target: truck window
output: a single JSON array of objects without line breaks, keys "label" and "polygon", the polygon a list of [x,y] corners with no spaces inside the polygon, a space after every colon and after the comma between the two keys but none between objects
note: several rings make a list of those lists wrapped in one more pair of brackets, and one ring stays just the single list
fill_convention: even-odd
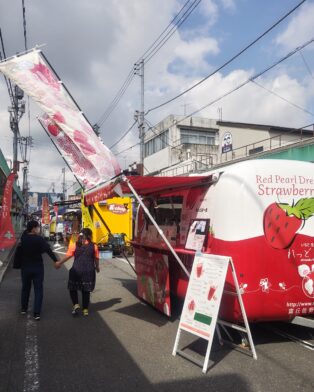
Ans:
[{"label": "truck window", "polygon": [[[167,197],[162,197],[155,199],[149,199],[149,210],[152,215],[156,221],[158,225],[162,226],[166,226],[177,225],[178,229],[181,219],[181,214],[183,202],[183,196],[171,196]],[[149,220],[148,224],[150,225],[152,224]]]}]

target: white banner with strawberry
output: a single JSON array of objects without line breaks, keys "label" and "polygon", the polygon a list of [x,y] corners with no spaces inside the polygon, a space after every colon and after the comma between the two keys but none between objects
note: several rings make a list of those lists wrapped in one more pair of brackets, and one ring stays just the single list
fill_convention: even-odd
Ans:
[{"label": "white banner with strawberry", "polygon": [[75,102],[61,81],[53,71],[39,50],[33,50],[25,54],[0,63],[0,70],[23,90],[28,95],[33,98],[45,113],[41,118],[41,122],[57,146],[79,180],[88,188],[110,179],[121,172],[118,162],[112,153],[95,133]]}]

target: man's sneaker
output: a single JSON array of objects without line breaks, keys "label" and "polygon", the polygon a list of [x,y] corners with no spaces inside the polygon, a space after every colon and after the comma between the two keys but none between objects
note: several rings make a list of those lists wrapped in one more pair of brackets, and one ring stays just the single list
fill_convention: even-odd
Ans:
[{"label": "man's sneaker", "polygon": [[21,313],[20,311],[21,315],[25,315],[27,312],[27,310],[23,309],[21,309]]},{"label": "man's sneaker", "polygon": [[80,308],[79,304],[75,304],[72,309],[72,314],[73,316],[77,316],[79,313]]},{"label": "man's sneaker", "polygon": [[33,318],[37,321],[41,320],[40,319],[40,314],[38,313],[34,313]]},{"label": "man's sneaker", "polygon": [[83,309],[83,316],[88,316],[88,309]]}]

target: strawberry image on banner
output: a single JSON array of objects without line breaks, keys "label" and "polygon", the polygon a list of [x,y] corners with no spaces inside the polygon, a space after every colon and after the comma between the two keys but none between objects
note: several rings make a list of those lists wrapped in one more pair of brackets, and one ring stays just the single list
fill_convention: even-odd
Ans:
[{"label": "strawberry image on banner", "polygon": [[121,173],[120,167],[113,154],[104,144],[101,139],[97,136],[70,94],[54,72],[43,54],[36,49],[22,55],[0,62],[0,71],[21,88],[24,92],[35,100],[45,114],[39,120],[62,153],[63,158],[67,161],[73,172],[84,186],[88,189],[108,180]]},{"label": "strawberry image on banner", "polygon": [[4,190],[2,207],[0,214],[0,248],[3,249],[8,248],[13,246],[15,242],[15,236],[10,213],[11,209],[12,199],[12,191],[14,182],[16,175],[15,173],[11,173],[7,178]]},{"label": "strawberry image on banner", "polygon": [[311,218],[314,214],[314,198],[303,198],[291,205],[284,203],[273,203],[269,205],[265,211],[263,224],[265,237],[268,243],[275,249],[284,249],[289,247],[293,242],[299,229],[305,225],[307,219]]}]

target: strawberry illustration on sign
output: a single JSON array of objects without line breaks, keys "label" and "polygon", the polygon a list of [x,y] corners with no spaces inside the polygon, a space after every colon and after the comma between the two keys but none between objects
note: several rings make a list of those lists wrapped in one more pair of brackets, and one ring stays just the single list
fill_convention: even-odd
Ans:
[{"label": "strawberry illustration on sign", "polygon": [[264,213],[264,218],[263,222],[264,232],[267,241],[273,248],[280,249],[284,249],[290,246],[294,240],[297,232],[305,223],[305,221],[314,215],[314,198],[303,198],[291,206],[287,203],[273,203],[267,207]]}]

